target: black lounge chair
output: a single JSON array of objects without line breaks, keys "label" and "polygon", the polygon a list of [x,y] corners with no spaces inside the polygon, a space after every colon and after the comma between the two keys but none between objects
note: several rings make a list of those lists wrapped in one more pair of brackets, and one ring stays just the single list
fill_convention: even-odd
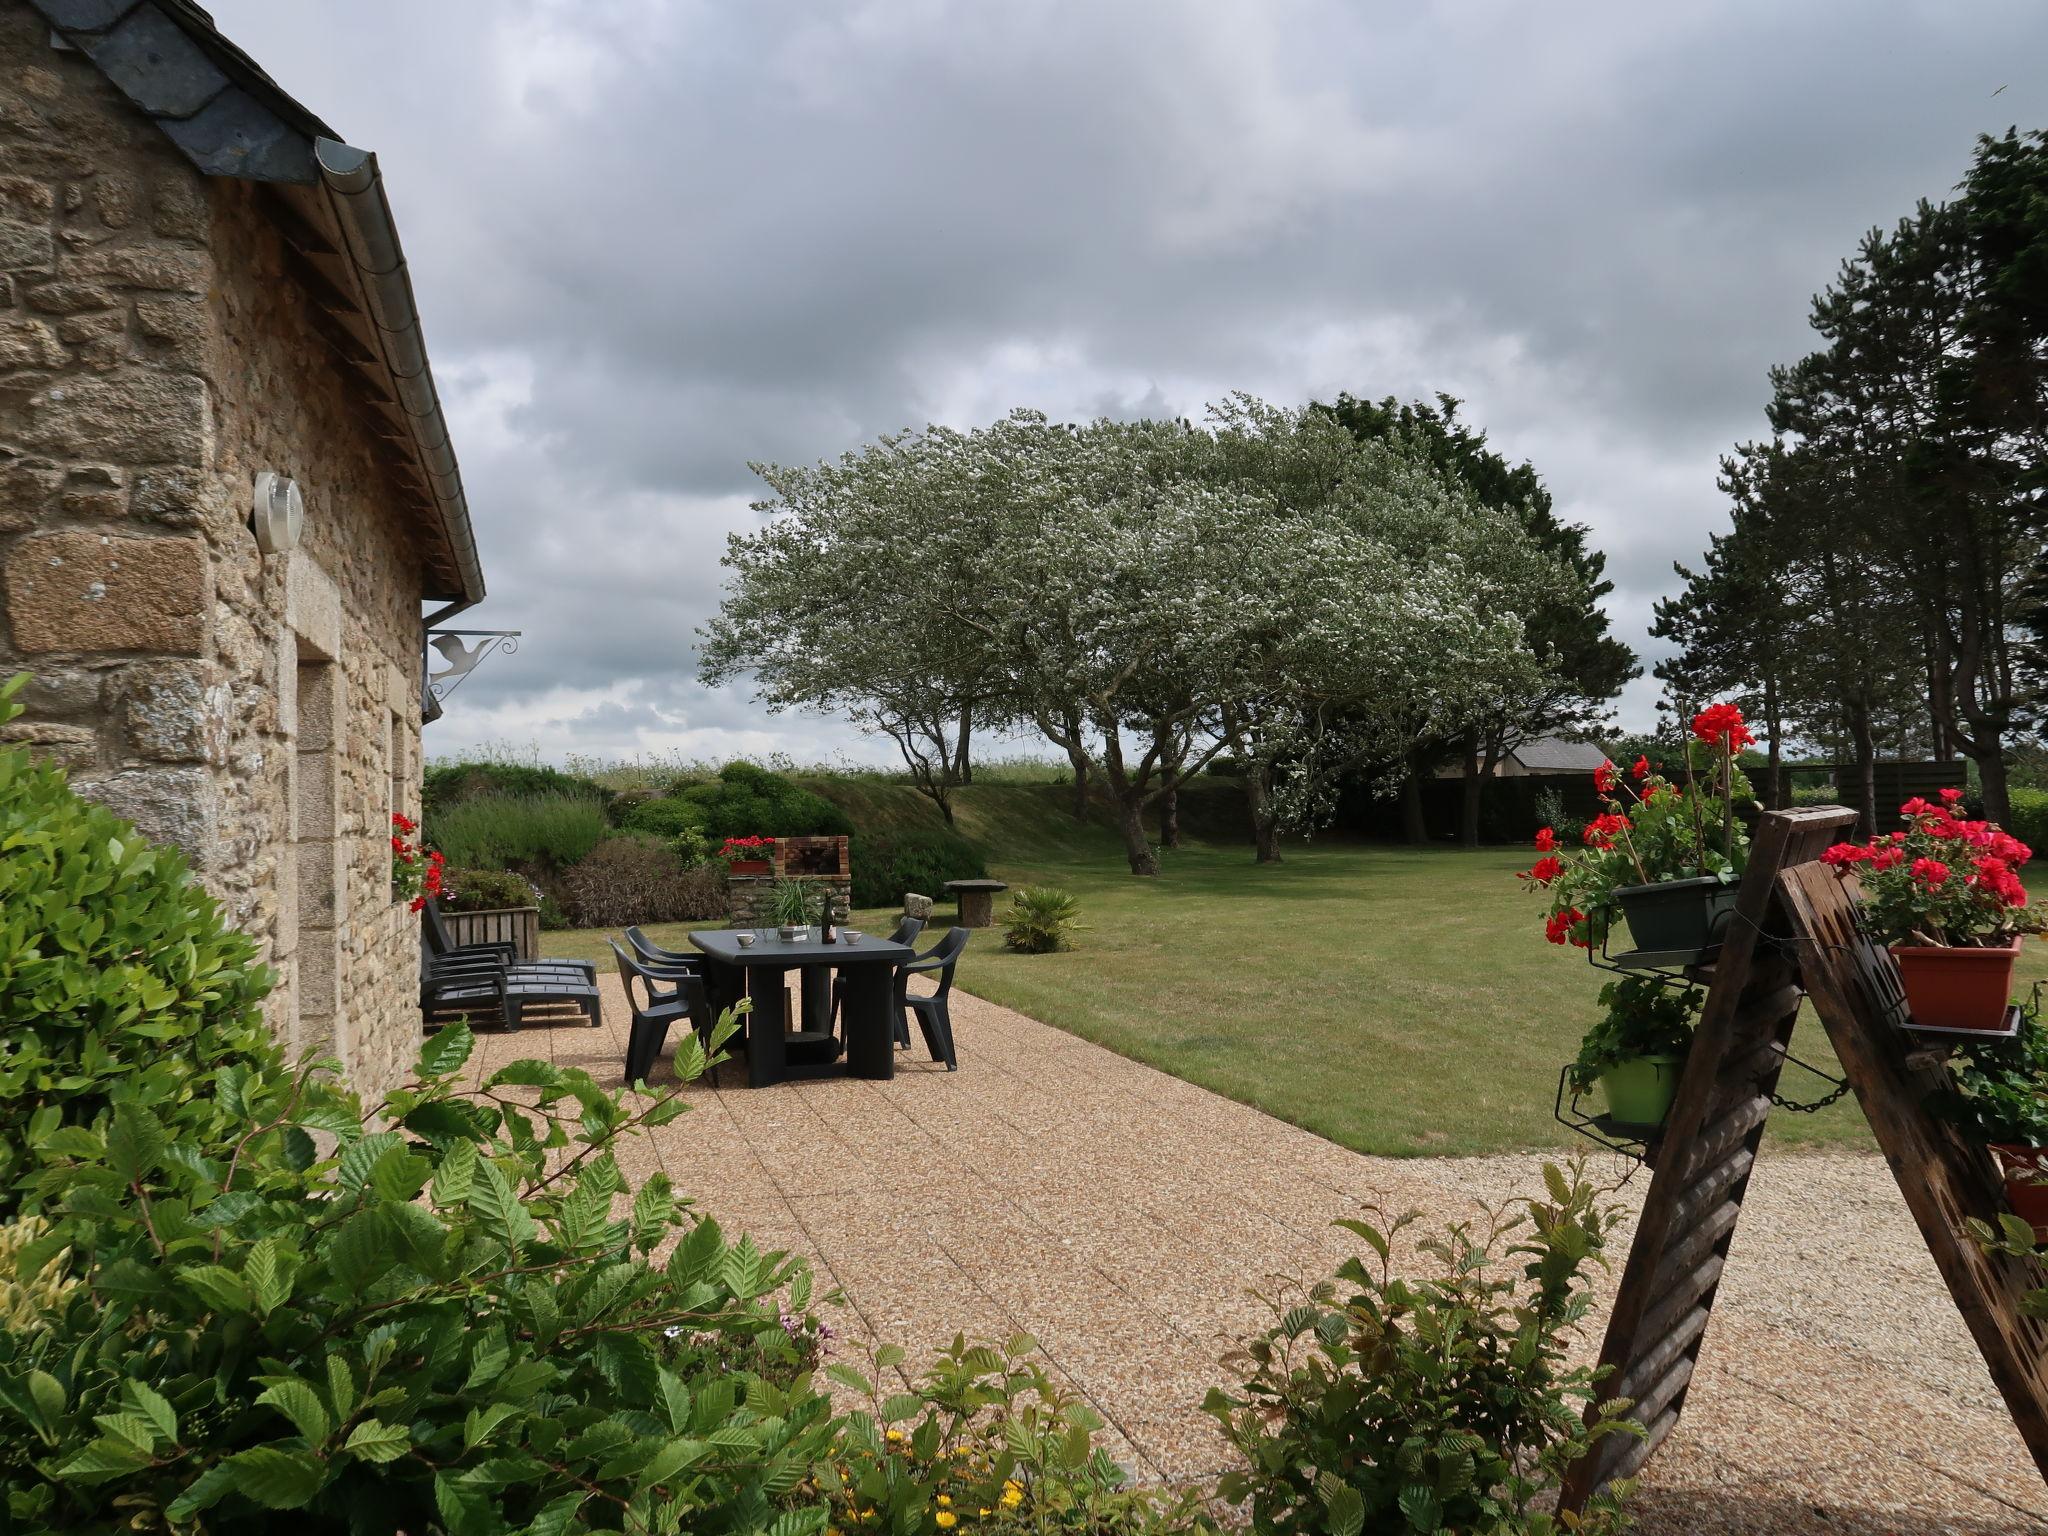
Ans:
[{"label": "black lounge chair", "polygon": [[601,1025],[601,1002],[595,981],[583,973],[512,965],[452,964],[423,955],[421,973],[421,1009],[427,1023],[437,1025],[458,1018],[493,1019],[506,1030],[578,1017],[592,1029]]},{"label": "black lounge chair", "polygon": [[437,961],[471,964],[482,961],[578,973],[585,979],[595,983],[595,965],[588,961],[546,958],[523,961],[518,958],[514,947],[508,940],[462,945],[453,944],[436,900],[429,898],[422,908],[422,937],[427,950]]},{"label": "black lounge chair", "polygon": [[690,1024],[708,1054],[713,1021],[702,979],[696,972],[678,967],[657,967],[642,962],[613,940],[607,940],[615,955],[629,1007],[633,1013],[625,1060],[625,1080],[628,1085],[644,1080],[651,1073],[671,1025],[680,1021]]},{"label": "black lounge chair", "polygon": [[[948,1071],[958,1070],[949,1009],[949,997],[957,961],[967,944],[970,930],[954,926],[930,952],[896,969],[895,994],[897,1029],[906,1036],[909,1014],[915,1013],[932,1061],[944,1060]],[[938,991],[932,996],[911,995],[906,984],[911,973],[938,973]]]}]

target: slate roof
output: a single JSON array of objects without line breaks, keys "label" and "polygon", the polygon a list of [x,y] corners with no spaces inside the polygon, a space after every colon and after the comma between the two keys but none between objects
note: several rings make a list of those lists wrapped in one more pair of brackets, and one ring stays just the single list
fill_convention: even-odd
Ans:
[{"label": "slate roof", "polygon": [[1523,744],[1513,749],[1511,755],[1526,770],[1533,772],[1551,772],[1594,771],[1605,759],[1605,753],[1598,747],[1591,744],[1567,741],[1553,736],[1545,736]]}]

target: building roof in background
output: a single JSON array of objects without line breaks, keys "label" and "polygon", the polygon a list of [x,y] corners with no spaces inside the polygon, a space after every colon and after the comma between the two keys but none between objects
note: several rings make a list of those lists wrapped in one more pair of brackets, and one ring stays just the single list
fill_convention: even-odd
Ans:
[{"label": "building roof in background", "polygon": [[384,444],[386,461],[418,517],[430,599],[472,603],[484,597],[484,582],[459,470],[427,358],[410,280],[374,155],[346,144],[219,31],[208,12],[189,0],[30,0],[64,46],[82,52],[129,101],[153,120],[201,173],[263,183],[276,193],[270,206],[313,299],[316,327],[364,385],[369,430]]},{"label": "building roof in background", "polygon": [[1606,754],[1598,747],[1588,743],[1573,742],[1552,736],[1544,736],[1522,744],[1512,749],[1510,754],[1525,770],[1547,772],[1594,771],[1606,758]]}]

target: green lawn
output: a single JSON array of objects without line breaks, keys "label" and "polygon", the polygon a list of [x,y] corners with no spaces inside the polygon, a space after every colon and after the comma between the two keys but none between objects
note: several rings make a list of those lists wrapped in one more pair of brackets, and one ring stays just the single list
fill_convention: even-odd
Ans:
[{"label": "green lawn", "polygon": [[[1605,973],[1542,940],[1537,901],[1511,878],[1530,856],[1518,850],[1465,851],[1328,843],[1290,852],[1281,866],[1258,868],[1242,846],[1194,845],[1173,853],[1156,883],[1129,878],[1112,843],[1076,829],[1052,854],[993,860],[994,873],[1014,883],[1057,882],[1080,896],[1088,925],[1072,953],[1027,957],[1002,951],[996,930],[977,934],[960,967],[962,987],[1363,1151],[1387,1154],[1467,1154],[1573,1143],[1550,1116],[1559,1067],[1574,1054]],[[1847,1101],[1817,1115],[1776,1115],[1772,1133],[1785,1142],[1868,1142],[1859,1112]],[[548,953],[610,959],[597,934],[545,934]],[[1824,1067],[1834,1060],[1810,1015],[1799,1027],[1793,1052]],[[2021,966],[2026,982],[2048,974],[2048,944],[2035,943]],[[1821,1084],[1789,1070],[1783,1088],[1794,1097],[1817,1097]],[[886,931],[892,913],[862,913],[861,926]]]}]

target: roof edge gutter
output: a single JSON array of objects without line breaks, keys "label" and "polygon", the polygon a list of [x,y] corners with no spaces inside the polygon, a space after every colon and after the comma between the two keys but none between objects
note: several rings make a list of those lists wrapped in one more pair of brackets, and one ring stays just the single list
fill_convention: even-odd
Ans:
[{"label": "roof edge gutter", "polygon": [[421,323],[400,242],[374,153],[322,136],[314,141],[315,161],[340,223],[349,258],[358,272],[385,359],[432,495],[461,573],[464,606],[474,605],[485,596],[485,585],[459,468],[427,358]]}]

